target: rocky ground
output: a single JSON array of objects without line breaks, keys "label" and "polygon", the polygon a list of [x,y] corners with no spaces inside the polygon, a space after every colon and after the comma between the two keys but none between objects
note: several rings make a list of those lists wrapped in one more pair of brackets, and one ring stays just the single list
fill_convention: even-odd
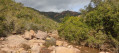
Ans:
[{"label": "rocky ground", "polygon": [[[4,38],[5,37],[0,38],[0,53],[82,53],[79,48],[82,48],[78,46],[75,47],[67,42],[65,41],[61,41],[63,40],[59,39],[59,36],[57,31],[54,31],[50,33],[44,32],[39,30],[37,33],[32,30],[28,31],[24,31],[26,32],[22,35],[9,35],[8,37]],[[105,52],[101,52],[99,53],[103,53]]]}]

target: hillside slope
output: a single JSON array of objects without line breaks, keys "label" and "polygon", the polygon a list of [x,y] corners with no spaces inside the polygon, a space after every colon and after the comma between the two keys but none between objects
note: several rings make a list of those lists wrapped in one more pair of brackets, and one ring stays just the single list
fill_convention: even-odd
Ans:
[{"label": "hillside slope", "polygon": [[52,29],[52,30],[57,28],[58,23],[50,19],[43,15],[39,14],[40,13],[30,8],[26,7],[24,7],[21,3],[17,3],[11,0],[0,0],[0,13],[1,11],[0,16],[0,33],[1,35],[0,36],[7,33],[20,32],[23,30],[27,30],[31,29],[36,30],[41,29],[39,30],[44,30],[48,31]]},{"label": "hillside slope", "polygon": [[72,16],[76,16],[80,15],[80,13],[67,10],[68,11],[64,11],[60,13],[54,12],[40,12],[41,14],[47,16],[52,19],[58,22],[62,22],[61,21],[64,17],[68,15]]}]

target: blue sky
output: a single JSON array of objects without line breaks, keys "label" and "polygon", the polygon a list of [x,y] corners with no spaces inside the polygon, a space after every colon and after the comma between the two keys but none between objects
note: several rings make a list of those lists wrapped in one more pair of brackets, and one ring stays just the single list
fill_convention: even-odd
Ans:
[{"label": "blue sky", "polygon": [[23,6],[31,7],[36,9],[40,11],[44,11],[47,12],[51,11],[56,12],[60,12],[66,10],[70,10],[79,12],[79,9],[84,8],[84,6],[88,5],[90,1],[91,0],[14,0],[17,2],[21,2],[21,3],[25,5]]}]

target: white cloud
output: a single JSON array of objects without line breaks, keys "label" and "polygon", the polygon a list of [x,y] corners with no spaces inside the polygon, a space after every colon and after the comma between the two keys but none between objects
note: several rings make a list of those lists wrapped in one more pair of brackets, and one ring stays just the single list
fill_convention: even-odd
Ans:
[{"label": "white cloud", "polygon": [[[16,2],[20,2],[24,4],[26,6],[34,8],[40,11],[49,11],[60,12],[64,10],[72,10],[78,7],[80,8],[78,9],[83,8],[81,7],[86,5],[91,1],[89,0],[15,0]],[[75,11],[76,11],[76,10],[75,9]]]}]

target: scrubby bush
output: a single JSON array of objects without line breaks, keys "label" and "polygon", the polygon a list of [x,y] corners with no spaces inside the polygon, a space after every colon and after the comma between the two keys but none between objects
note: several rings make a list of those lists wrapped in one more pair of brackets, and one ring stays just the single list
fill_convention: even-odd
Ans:
[{"label": "scrubby bush", "polygon": [[102,45],[107,44],[113,48],[118,48],[119,44],[119,0],[91,0],[90,4],[85,8],[87,9],[82,9],[81,12],[82,12],[80,17],[65,17],[63,21],[60,25],[59,32],[61,37],[63,37],[67,40],[74,43],[86,42],[86,45],[94,47],[100,47],[100,45]]},{"label": "scrubby bush", "polygon": [[21,3],[17,3],[11,0],[7,1],[9,0],[0,0],[0,32],[1,36],[0,34],[1,37],[4,33],[4,36],[6,33],[6,35],[10,33],[14,33],[12,32],[17,33],[19,33],[25,30],[31,30],[29,29],[36,30],[40,30],[47,31],[54,30],[58,27],[58,23],[48,18],[47,18],[44,16],[40,14],[38,13],[40,12],[38,12],[33,9],[26,7],[24,7]]},{"label": "scrubby bush", "polygon": [[47,47],[51,46],[56,45],[56,39],[52,37],[50,37],[46,38],[45,42],[46,41],[44,45]]},{"label": "scrubby bush", "polygon": [[26,50],[27,51],[31,49],[31,47],[30,46],[26,44],[22,44],[21,47],[25,49],[23,50]]},{"label": "scrubby bush", "polygon": [[[119,20],[119,11],[118,7],[119,9],[119,4],[115,4],[115,3],[119,3],[119,1],[117,0],[112,0],[114,1],[110,0],[107,0],[101,1],[98,3],[99,2],[94,3],[96,1],[91,0],[93,1],[91,2],[93,2],[95,6],[96,7],[90,6],[91,8],[92,9],[88,8],[86,9],[88,10],[84,10],[88,12],[83,14],[86,14],[82,16],[84,16],[86,21],[85,21],[87,25],[96,31],[97,31],[97,33],[100,31],[106,35],[102,35],[105,36],[109,37],[104,39],[106,40],[107,39],[115,40],[114,39],[118,41],[113,41],[115,42],[119,42],[118,39],[119,33],[119,28],[118,30],[119,26],[118,28],[119,24],[118,26]],[[95,0],[97,1],[99,0]]]},{"label": "scrubby bush", "polygon": [[88,31],[88,26],[82,21],[80,20],[83,20],[79,17],[72,17],[74,16],[70,17],[68,16],[66,17],[65,17],[63,21],[60,25],[61,25],[59,29],[60,36],[73,43],[81,43],[79,42],[85,40],[89,37],[87,36],[89,29]]}]

